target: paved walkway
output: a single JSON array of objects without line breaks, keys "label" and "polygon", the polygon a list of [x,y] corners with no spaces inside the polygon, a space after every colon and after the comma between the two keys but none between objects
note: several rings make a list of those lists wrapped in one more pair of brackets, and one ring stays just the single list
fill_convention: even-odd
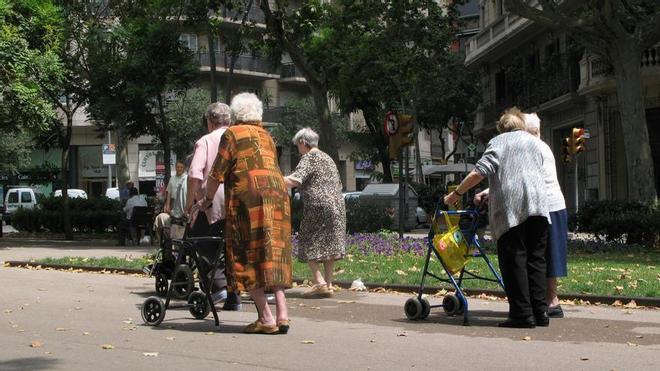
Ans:
[{"label": "paved walkway", "polygon": [[[0,370],[49,369],[76,370],[99,369],[103,370],[156,368],[171,369],[211,366],[235,369],[361,369],[365,370],[418,369],[480,369],[500,370],[519,369],[656,370],[660,364],[660,310],[564,305],[567,318],[552,320],[550,327],[527,330],[501,329],[495,325],[506,316],[507,304],[500,300],[470,299],[471,327],[461,326],[462,318],[446,316],[441,309],[434,309],[428,319],[421,321],[407,321],[403,312],[403,304],[410,294],[341,292],[332,299],[312,300],[300,298],[301,288],[287,291],[292,330],[288,336],[262,336],[241,334],[241,329],[255,318],[253,307],[247,304],[242,312],[221,312],[221,328],[214,328],[211,316],[202,321],[193,320],[187,310],[169,310],[163,324],[156,328],[143,325],[140,316],[141,303],[148,296],[153,295],[153,279],[141,276],[65,272],[49,270],[32,270],[0,266],[0,280],[4,289],[0,299]],[[150,247],[115,247],[113,241],[76,241],[72,242],[3,238],[0,242],[0,260],[25,260],[49,256],[137,256],[148,252]],[[432,304],[439,304],[441,299],[431,297]],[[110,344],[115,349],[103,349],[102,344]]]}]

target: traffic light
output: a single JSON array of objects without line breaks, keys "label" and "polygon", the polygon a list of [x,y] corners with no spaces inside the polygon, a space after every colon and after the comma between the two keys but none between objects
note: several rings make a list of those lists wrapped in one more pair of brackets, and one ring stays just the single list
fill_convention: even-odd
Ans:
[{"label": "traffic light", "polygon": [[564,163],[568,163],[571,162],[572,157],[571,156],[571,137],[567,137],[562,140],[562,159]]},{"label": "traffic light", "polygon": [[571,147],[571,153],[576,154],[585,151],[586,147],[585,146],[585,129],[581,128],[572,128]]},{"label": "traffic light", "polygon": [[412,115],[402,114],[398,114],[399,129],[397,135],[400,137],[399,146],[402,147],[410,145],[414,143],[414,124]]}]

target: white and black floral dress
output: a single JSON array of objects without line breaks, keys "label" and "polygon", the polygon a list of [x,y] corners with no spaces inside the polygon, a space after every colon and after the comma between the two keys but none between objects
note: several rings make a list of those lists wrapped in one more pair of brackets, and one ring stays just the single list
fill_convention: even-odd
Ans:
[{"label": "white and black floral dress", "polygon": [[345,254],[346,224],[345,204],[342,194],[342,185],[338,170],[331,157],[318,149],[313,149],[302,157],[296,168],[289,178],[300,183],[303,202],[303,213],[298,240],[298,259],[304,262],[343,258]]}]

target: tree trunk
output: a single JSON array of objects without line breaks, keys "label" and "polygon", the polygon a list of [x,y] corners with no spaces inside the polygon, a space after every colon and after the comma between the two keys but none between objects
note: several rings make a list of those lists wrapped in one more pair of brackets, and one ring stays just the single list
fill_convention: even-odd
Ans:
[{"label": "tree trunk", "polygon": [[320,124],[319,143],[319,148],[330,156],[339,169],[339,162],[338,147],[336,143],[336,136],[335,129],[333,125],[327,96],[327,89],[317,87],[313,84],[310,84],[311,92],[314,100],[316,113]]},{"label": "tree trunk", "polygon": [[63,208],[63,225],[65,237],[65,240],[73,240],[73,237],[69,203],[68,190],[69,162],[70,144],[72,132],[73,117],[73,113],[69,112],[65,112],[66,118],[66,124],[65,133],[61,140],[62,152],[61,185]]},{"label": "tree trunk", "polygon": [[627,181],[628,185],[628,199],[648,203],[656,201],[657,195],[654,182],[655,182],[652,156],[649,141],[649,136],[646,118],[645,102],[640,68],[641,60],[641,53],[634,44],[623,40],[613,45],[609,56],[615,72],[617,87],[617,94],[621,119],[624,145],[628,167]]},{"label": "tree trunk", "polygon": [[171,174],[171,152],[170,133],[169,129],[167,125],[165,109],[164,108],[162,98],[162,94],[158,94],[157,98],[158,104],[159,114],[159,118],[161,122],[161,129],[159,135],[159,139],[163,145],[164,159],[165,172],[164,177],[164,185],[166,186],[169,182]]},{"label": "tree trunk", "polygon": [[229,72],[226,79],[225,92],[225,102],[230,103],[232,82],[234,71],[236,61],[240,54],[241,35],[240,32],[243,28],[248,18],[250,9],[252,8],[253,2],[255,0],[250,0],[244,13],[242,17],[240,25],[238,31],[234,32],[231,48],[231,56]]},{"label": "tree trunk", "polygon": [[[393,183],[388,149],[385,140],[377,141],[377,149],[380,161],[383,168],[383,183]],[[371,110],[363,107],[362,111],[367,125],[371,134],[382,138],[384,133],[379,130],[380,122],[377,114]]]},{"label": "tree trunk", "polygon": [[117,181],[117,187],[122,188],[130,178],[130,173],[128,168],[127,147],[127,139],[125,135],[125,130],[124,123],[119,123],[117,126],[115,131],[117,139],[117,159],[116,163]]},{"label": "tree trunk", "polygon": [[207,38],[208,42],[210,75],[210,83],[211,87],[210,91],[211,99],[211,103],[217,102],[217,88],[216,69],[216,65],[215,50],[213,32],[213,28],[209,20],[207,20],[208,32]]}]

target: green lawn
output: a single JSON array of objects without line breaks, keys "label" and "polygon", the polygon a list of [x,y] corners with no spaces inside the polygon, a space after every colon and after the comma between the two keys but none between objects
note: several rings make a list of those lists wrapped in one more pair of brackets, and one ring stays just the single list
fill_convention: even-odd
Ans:
[{"label": "green lawn", "polygon": [[[560,292],[602,295],[613,295],[651,297],[660,297],[660,251],[638,251],[634,253],[614,251],[592,253],[575,253],[569,256],[569,276],[560,280]],[[400,253],[392,256],[374,255],[350,255],[336,264],[336,279],[350,282],[360,277],[364,283],[403,284],[419,285],[424,262],[423,257],[405,253]],[[37,261],[43,263],[106,267],[115,269],[128,268],[140,269],[149,261],[146,257],[127,259],[106,257],[97,259],[91,258],[68,257],[59,259],[48,258]],[[467,264],[469,269],[478,274],[491,277],[483,258],[475,258]],[[296,261],[294,265],[294,276],[305,279],[311,278],[307,265]],[[496,284],[485,281],[470,280],[464,283],[465,288],[497,288]],[[430,270],[441,277],[446,277],[438,261],[432,260]],[[426,284],[435,285],[441,284],[432,278]],[[496,267],[497,267],[497,256],[489,255]]]}]

